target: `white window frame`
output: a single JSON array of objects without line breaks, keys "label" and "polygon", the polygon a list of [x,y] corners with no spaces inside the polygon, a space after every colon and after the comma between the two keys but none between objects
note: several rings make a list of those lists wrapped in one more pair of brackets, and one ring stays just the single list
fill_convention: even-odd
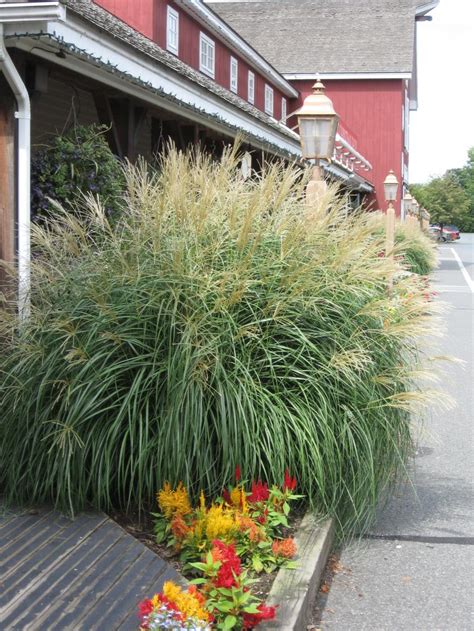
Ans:
[{"label": "white window frame", "polygon": [[287,113],[287,101],[285,97],[282,97],[281,102],[281,122],[286,125]]},{"label": "white window frame", "polygon": [[268,115],[273,117],[274,111],[274,91],[272,87],[267,84],[265,84],[265,105],[264,107],[265,111]]},{"label": "white window frame", "polygon": [[[166,46],[167,50],[177,55],[179,54],[179,13],[170,6],[167,6],[167,19],[166,42]],[[173,23],[175,24],[175,32],[172,28]]]},{"label": "white window frame", "polygon": [[214,79],[215,77],[215,42],[203,33],[200,33],[199,62],[200,71]]},{"label": "white window frame", "polygon": [[231,56],[230,61],[230,90],[237,94],[238,90],[238,60]]},{"label": "white window frame", "polygon": [[255,74],[251,71],[249,69],[248,74],[248,99],[249,103],[254,104],[255,100]]}]

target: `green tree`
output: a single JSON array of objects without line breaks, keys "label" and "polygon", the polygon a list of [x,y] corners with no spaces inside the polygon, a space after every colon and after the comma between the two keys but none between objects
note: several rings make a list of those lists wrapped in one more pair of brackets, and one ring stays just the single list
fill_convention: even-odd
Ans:
[{"label": "green tree", "polygon": [[463,232],[474,232],[474,147],[468,151],[468,161],[464,167],[448,170],[443,176],[434,178],[425,184],[415,184],[410,187],[410,191],[420,204],[430,212],[430,219],[432,223],[447,224],[456,224]]}]

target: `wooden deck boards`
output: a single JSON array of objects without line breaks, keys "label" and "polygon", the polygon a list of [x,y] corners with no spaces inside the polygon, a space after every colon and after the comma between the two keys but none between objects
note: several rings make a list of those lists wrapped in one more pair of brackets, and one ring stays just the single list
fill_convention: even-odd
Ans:
[{"label": "wooden deck boards", "polygon": [[160,590],[165,580],[183,581],[174,568],[153,553],[104,514],[81,514],[74,521],[55,511],[13,511],[0,509],[0,629],[7,631],[51,631],[136,630],[138,625],[137,604],[144,598]]}]

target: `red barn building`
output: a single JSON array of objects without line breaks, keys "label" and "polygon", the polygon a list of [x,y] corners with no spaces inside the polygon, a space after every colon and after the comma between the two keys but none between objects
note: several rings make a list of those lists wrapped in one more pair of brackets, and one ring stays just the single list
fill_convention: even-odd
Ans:
[{"label": "red barn building", "polygon": [[266,157],[300,160],[299,136],[286,123],[289,114],[299,106],[319,73],[341,118],[333,161],[322,165],[328,177],[341,181],[356,205],[366,197],[374,201],[374,207],[384,207],[382,182],[390,167],[407,184],[409,109],[416,107],[416,24],[438,1],[404,0],[365,0],[355,11],[353,0],[246,0],[241,2],[184,0],[69,0],[43,1],[16,0],[0,3],[0,259],[19,262],[20,286],[28,287],[29,262],[30,180],[30,154],[53,135],[77,124],[103,123],[109,128],[108,142],[118,156],[150,158],[170,137],[182,148],[195,143],[216,155],[239,134],[257,169]]},{"label": "red barn building", "polygon": [[[216,11],[284,75],[300,93],[292,108],[296,108],[309,93],[317,75],[322,79],[341,119],[342,126],[351,134],[353,146],[368,159],[373,167],[372,178],[376,190],[370,198],[375,208],[385,208],[383,181],[389,170],[393,170],[405,188],[408,184],[409,142],[409,112],[417,108],[416,42],[416,21],[427,19],[427,13],[437,6],[440,0],[366,0],[358,2],[351,0],[244,0],[237,2],[230,0],[205,0]],[[401,214],[401,203],[397,200],[397,212]]]}]

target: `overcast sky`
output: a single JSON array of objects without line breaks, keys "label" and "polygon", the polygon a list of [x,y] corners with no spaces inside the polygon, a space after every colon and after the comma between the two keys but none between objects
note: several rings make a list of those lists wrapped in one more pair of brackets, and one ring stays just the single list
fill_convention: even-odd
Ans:
[{"label": "overcast sky", "polygon": [[418,23],[418,75],[419,103],[418,112],[411,112],[410,131],[410,164],[409,179],[411,183],[423,182],[435,175],[441,175],[448,169],[462,166],[467,161],[467,150],[474,145],[474,0],[441,0],[440,5],[431,12],[433,21]]}]

